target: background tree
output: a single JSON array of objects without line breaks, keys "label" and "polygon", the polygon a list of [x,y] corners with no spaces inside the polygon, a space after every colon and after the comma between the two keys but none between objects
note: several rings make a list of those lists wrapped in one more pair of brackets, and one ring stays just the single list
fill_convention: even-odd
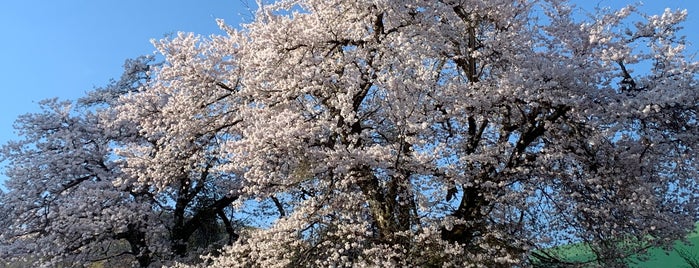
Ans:
[{"label": "background tree", "polygon": [[[151,262],[151,251],[147,246],[146,233],[150,233],[147,238],[157,237],[159,233],[147,229],[158,216],[150,209],[151,204],[112,184],[113,180],[123,174],[109,160],[109,140],[100,127],[100,119],[95,113],[88,111],[78,112],[71,107],[71,102],[62,102],[54,99],[41,102],[42,112],[23,116],[18,119],[16,126],[24,140],[8,144],[3,147],[3,155],[9,162],[5,173],[10,179],[5,183],[9,191],[4,198],[9,222],[2,230],[4,256],[25,257],[49,266],[59,265],[64,262],[79,264],[93,261],[105,257],[117,257],[109,255],[132,254],[143,266]],[[131,246],[124,252],[113,253],[109,250],[120,240],[126,242]]]},{"label": "background tree", "polygon": [[[95,90],[77,102],[77,107],[70,101],[47,100],[40,103],[44,112],[22,116],[15,125],[24,140],[10,143],[3,147],[3,158],[9,161],[6,171],[8,192],[3,198],[9,219],[2,231],[2,252],[5,257],[48,266],[63,265],[79,265],[131,255],[138,264],[144,267],[177,259],[181,261],[196,261],[197,255],[233,242],[237,237],[230,216],[229,204],[236,199],[233,175],[222,175],[210,170],[218,161],[208,153],[217,134],[210,129],[216,127],[211,121],[201,122],[209,127],[196,128],[195,136],[175,136],[167,133],[171,139],[189,139],[188,148],[179,147],[176,155],[159,166],[152,164],[139,173],[134,172],[140,163],[128,157],[135,157],[137,148],[154,148],[155,152],[139,155],[138,161],[147,161],[147,157],[160,157],[174,148],[168,147],[144,129],[143,124],[157,123],[149,119],[134,121],[118,113],[132,103],[130,96],[151,86],[151,73],[167,72],[169,66],[153,63],[153,56],[126,61],[124,77],[106,87]],[[197,230],[200,235],[221,236],[210,232],[223,231],[228,235],[222,240],[189,241]],[[156,109],[165,109],[174,103],[161,100],[142,112],[157,117]],[[143,172],[158,172],[159,167],[168,167],[172,177],[143,177]],[[179,116],[198,116],[193,109],[174,111]],[[210,106],[202,106],[206,113],[213,113]],[[186,122],[197,121],[187,117]],[[167,145],[178,146],[169,141]]]}]

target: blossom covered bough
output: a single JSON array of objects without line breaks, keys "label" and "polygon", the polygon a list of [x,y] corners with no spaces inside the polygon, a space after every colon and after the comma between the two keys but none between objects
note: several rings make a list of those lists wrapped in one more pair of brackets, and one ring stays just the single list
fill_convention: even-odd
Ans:
[{"label": "blossom covered bough", "polygon": [[[584,20],[567,1],[444,0],[430,1],[393,1],[289,0],[261,6],[252,22],[238,29],[219,23],[228,35],[204,37],[183,33],[154,43],[164,62],[139,69],[140,77],[125,77],[127,87],[107,87],[82,99],[86,108],[77,113],[66,103],[47,101],[47,112],[25,116],[17,123],[25,140],[4,146],[10,180],[2,201],[12,218],[2,232],[2,257],[33,254],[35,262],[93,261],[114,251],[97,251],[111,241],[126,241],[132,248],[124,250],[141,266],[160,264],[203,265],[208,267],[411,266],[481,267],[585,264],[624,265],[627,258],[656,246],[669,246],[692,230],[697,217],[697,63],[686,55],[683,37],[676,35],[687,12],[667,10],[661,15],[648,16],[629,6],[617,11],[603,10]],[[557,245],[582,244],[593,252],[591,259],[573,260],[556,253]],[[220,227],[221,241],[194,245],[192,236],[207,224]],[[128,239],[118,234],[143,235],[142,239]]]}]

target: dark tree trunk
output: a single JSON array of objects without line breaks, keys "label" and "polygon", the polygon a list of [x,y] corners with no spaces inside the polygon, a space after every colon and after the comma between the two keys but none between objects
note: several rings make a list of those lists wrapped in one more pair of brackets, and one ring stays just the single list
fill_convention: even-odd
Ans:
[{"label": "dark tree trunk", "polygon": [[145,232],[141,231],[137,226],[133,224],[129,224],[126,232],[120,233],[115,236],[116,239],[124,239],[128,242],[130,246],[131,252],[135,257],[138,262],[140,267],[148,267],[152,263],[152,259],[151,252],[148,247],[146,240],[146,236]]}]

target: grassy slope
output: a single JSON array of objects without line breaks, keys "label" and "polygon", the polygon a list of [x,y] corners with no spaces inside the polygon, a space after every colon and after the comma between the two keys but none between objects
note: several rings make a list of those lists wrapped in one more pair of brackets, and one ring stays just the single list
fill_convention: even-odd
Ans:
[{"label": "grassy slope", "polygon": [[678,251],[685,250],[695,261],[699,262],[699,226],[692,235],[691,234],[688,238],[690,245],[686,245],[683,243],[677,242],[673,251],[667,252],[661,249],[653,249],[649,250],[649,256],[648,260],[630,265],[632,267],[644,268],[665,267],[691,267],[678,253]]},{"label": "grassy slope", "polygon": [[[641,268],[672,267],[691,267],[677,252],[685,250],[696,262],[699,266],[699,224],[698,222],[694,232],[688,236],[689,245],[679,242],[676,243],[673,251],[667,252],[660,248],[649,249],[649,253],[642,262],[634,257],[629,258],[630,267]],[[552,252],[560,256],[565,256],[565,260],[576,262],[582,262],[594,259],[594,255],[586,245],[582,244],[574,244],[572,245],[562,246]]]}]

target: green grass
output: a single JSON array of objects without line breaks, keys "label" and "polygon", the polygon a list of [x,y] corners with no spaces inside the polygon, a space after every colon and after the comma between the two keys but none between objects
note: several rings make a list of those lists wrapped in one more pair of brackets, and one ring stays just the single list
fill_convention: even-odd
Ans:
[{"label": "green grass", "polygon": [[674,249],[669,252],[659,248],[650,249],[647,256],[647,260],[642,262],[634,261],[634,257],[630,260],[634,263],[629,266],[634,267],[642,268],[665,267],[692,267],[685,259],[681,257],[679,252],[683,252],[687,253],[689,258],[692,259],[699,264],[699,235],[695,234],[687,239],[691,244],[687,245],[681,242],[676,242]]},{"label": "green grass", "polygon": [[[672,251],[666,251],[661,248],[653,248],[649,249],[648,253],[645,257],[644,261],[640,261],[634,257],[630,257],[630,266],[640,268],[669,267],[699,267],[699,222],[695,226],[695,230],[687,236],[688,244],[681,242],[676,242]],[[686,257],[693,261],[695,266],[690,265],[681,255],[682,252]]]},{"label": "green grass", "polygon": [[[688,244],[681,242],[676,242],[672,251],[666,251],[661,248],[652,248],[648,250],[648,254],[644,256],[643,260],[639,260],[636,255],[628,258],[629,267],[642,268],[671,267],[699,267],[699,223],[697,223],[694,231],[687,236]],[[578,244],[566,245],[546,250],[550,254],[561,257],[567,262],[580,263],[585,263],[594,260],[595,256],[591,249],[583,242]],[[686,258],[694,262],[692,265],[686,259]],[[684,255],[684,259],[681,255]]]}]

